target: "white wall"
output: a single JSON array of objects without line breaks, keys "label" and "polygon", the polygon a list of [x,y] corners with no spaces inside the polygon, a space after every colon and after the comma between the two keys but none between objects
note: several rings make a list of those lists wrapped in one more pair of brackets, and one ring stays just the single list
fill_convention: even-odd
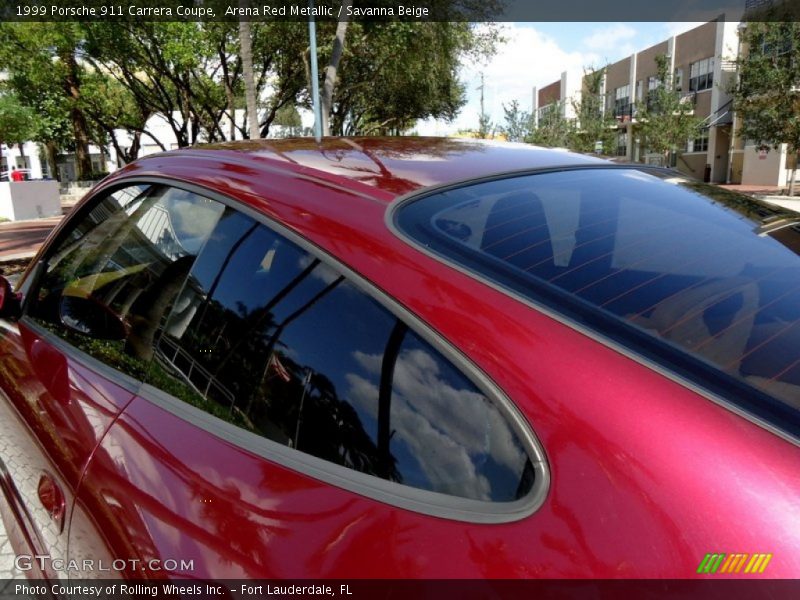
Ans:
[{"label": "white wall", "polygon": [[760,158],[755,146],[749,145],[744,148],[744,155],[742,177],[742,185],[784,186],[787,182],[787,172],[785,168],[786,160],[786,146],[782,145],[779,150],[771,149],[764,158]]},{"label": "white wall", "polygon": [[33,219],[61,215],[61,208],[58,182],[54,180],[41,181],[7,182],[0,182],[0,216],[15,221]]}]

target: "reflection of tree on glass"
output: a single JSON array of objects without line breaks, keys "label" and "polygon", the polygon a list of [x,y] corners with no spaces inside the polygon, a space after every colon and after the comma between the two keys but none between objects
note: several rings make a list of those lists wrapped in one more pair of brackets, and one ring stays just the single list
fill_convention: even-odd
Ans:
[{"label": "reflection of tree on glass", "polygon": [[213,413],[276,442],[345,467],[391,481],[475,499],[515,500],[530,489],[529,462],[518,439],[497,409],[469,382],[402,322],[328,266],[249,218],[229,210],[222,216],[214,235],[215,243],[202,251],[173,310],[158,346],[159,363],[170,372],[175,383],[218,406]]}]

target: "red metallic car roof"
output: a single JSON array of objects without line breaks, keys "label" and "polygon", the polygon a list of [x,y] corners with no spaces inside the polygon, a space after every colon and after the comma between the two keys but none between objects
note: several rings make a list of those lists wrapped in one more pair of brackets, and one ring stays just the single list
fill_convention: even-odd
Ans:
[{"label": "red metallic car roof", "polygon": [[351,187],[355,183],[372,188],[367,193],[386,200],[425,187],[515,170],[606,162],[595,158],[558,150],[546,149],[523,144],[462,139],[411,137],[380,138],[376,137],[355,138],[326,138],[320,144],[311,138],[243,141],[201,146],[176,152],[181,154],[198,153],[217,156],[220,161],[234,160],[240,164],[248,163],[256,169],[260,165],[280,165],[282,170],[298,172],[336,184]]}]

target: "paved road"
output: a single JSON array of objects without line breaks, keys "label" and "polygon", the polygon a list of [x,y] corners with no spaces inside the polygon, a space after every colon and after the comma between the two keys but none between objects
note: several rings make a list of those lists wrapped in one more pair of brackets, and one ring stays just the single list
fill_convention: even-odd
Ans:
[{"label": "paved road", "polygon": [[60,222],[63,217],[53,217],[38,220],[4,223],[0,224],[0,261],[24,255],[30,256],[34,253],[56,225]]}]

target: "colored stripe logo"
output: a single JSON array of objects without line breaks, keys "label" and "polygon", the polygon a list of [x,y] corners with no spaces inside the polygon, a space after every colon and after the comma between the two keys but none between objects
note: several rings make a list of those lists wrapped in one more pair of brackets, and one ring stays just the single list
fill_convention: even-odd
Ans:
[{"label": "colored stripe logo", "polygon": [[710,574],[732,574],[736,573],[755,574],[760,574],[764,572],[773,555],[770,553],[765,554],[761,553],[750,554],[744,553],[733,553],[729,554],[721,553],[708,553],[703,559],[697,569],[697,573]]}]

